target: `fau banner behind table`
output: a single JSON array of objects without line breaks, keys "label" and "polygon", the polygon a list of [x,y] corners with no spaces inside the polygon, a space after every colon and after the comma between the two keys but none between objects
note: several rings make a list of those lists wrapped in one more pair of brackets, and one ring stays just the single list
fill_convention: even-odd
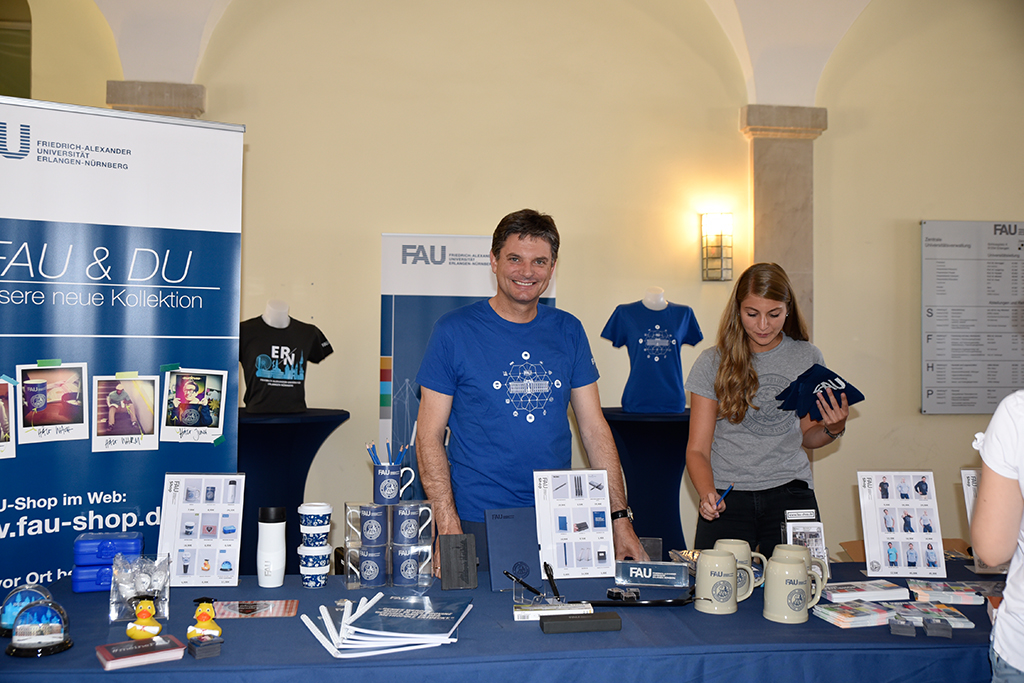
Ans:
[{"label": "fau banner behind table", "polygon": [[142,531],[147,554],[156,551],[165,472],[232,472],[236,470],[242,144],[244,127],[0,97],[0,458],[0,591],[25,581],[52,582],[72,570],[74,537],[83,532]]},{"label": "fau banner behind table", "polygon": [[[448,311],[495,295],[496,281],[490,267],[491,234],[483,235],[382,234],[382,272],[379,442],[390,438],[393,445],[412,444],[419,404],[419,387],[415,381],[434,323]],[[417,479],[402,497],[406,499],[426,499],[417,471]],[[555,306],[555,281],[554,277],[540,303]],[[405,458],[404,464],[416,468],[415,448]]]}]

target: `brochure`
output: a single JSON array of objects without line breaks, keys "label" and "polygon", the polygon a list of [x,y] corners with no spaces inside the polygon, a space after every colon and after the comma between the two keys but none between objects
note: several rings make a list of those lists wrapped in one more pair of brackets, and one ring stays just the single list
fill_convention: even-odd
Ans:
[{"label": "brochure", "polygon": [[541,562],[550,564],[556,578],[613,577],[615,573],[615,560],[607,476],[605,470],[546,470],[534,472],[534,487],[537,534]]},{"label": "brochure", "polygon": [[910,593],[908,589],[884,579],[879,580],[826,584],[821,596],[834,603],[845,602],[857,599],[869,601],[886,600],[910,600]]},{"label": "brochure", "polygon": [[938,509],[935,499],[936,485],[932,471],[874,471],[870,472],[858,472],[858,486],[862,520],[867,574],[871,577],[902,577],[945,578],[946,571]]}]

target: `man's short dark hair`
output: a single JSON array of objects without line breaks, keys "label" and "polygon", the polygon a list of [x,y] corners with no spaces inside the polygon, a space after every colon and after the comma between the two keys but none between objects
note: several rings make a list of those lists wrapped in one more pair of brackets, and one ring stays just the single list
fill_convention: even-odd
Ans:
[{"label": "man's short dark hair", "polygon": [[558,231],[551,216],[531,209],[523,209],[507,215],[500,221],[493,234],[491,252],[497,257],[508,238],[513,235],[517,235],[521,238],[540,238],[545,240],[550,244],[552,255],[552,261],[556,261],[560,242]]}]

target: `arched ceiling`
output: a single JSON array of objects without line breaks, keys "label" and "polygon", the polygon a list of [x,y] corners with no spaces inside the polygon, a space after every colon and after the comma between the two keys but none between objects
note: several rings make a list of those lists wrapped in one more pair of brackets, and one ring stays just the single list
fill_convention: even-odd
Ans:
[{"label": "arched ceiling", "polygon": [[[749,104],[814,106],[816,88],[824,67],[835,48],[870,0],[705,0],[721,24],[735,51],[745,78]],[[118,46],[125,80],[182,83],[192,83],[211,35],[231,0],[93,0],[109,23]]]}]

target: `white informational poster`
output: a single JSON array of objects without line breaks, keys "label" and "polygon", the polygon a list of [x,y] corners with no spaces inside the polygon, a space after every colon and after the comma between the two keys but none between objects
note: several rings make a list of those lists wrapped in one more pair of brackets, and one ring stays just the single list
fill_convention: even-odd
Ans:
[{"label": "white informational poster", "polygon": [[921,335],[922,363],[922,413],[927,414],[991,414],[1005,396],[1024,385],[1024,222],[923,221],[921,225],[922,243]]},{"label": "white informational poster", "polygon": [[171,561],[171,586],[237,586],[245,475],[241,473],[166,473],[163,491],[163,518],[159,538],[158,554],[169,554]]},{"label": "white informational poster", "polygon": [[605,470],[547,470],[534,472],[534,488],[540,561],[551,565],[557,578],[609,577],[615,576],[615,556],[610,515],[607,475]]},{"label": "white informational poster", "polygon": [[945,578],[946,573],[933,474],[929,471],[888,471],[884,472],[858,472],[859,492],[864,538],[867,574],[873,577],[904,577]]}]

